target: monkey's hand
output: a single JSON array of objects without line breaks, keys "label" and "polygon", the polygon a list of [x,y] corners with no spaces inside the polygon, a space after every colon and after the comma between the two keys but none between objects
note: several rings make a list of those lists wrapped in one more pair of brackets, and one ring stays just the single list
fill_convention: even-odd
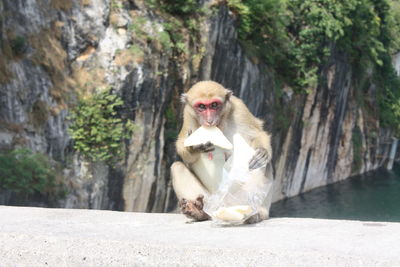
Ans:
[{"label": "monkey's hand", "polygon": [[[205,143],[193,146],[191,146],[187,148],[190,153],[205,153],[210,152],[215,150],[215,148],[213,144],[210,141]],[[187,133],[187,137],[188,137],[192,134],[192,130],[189,130]]]},{"label": "monkey's hand", "polygon": [[266,149],[262,148],[257,148],[255,153],[251,160],[249,162],[249,169],[252,170],[263,167],[265,167],[271,159],[271,154]]},{"label": "monkey's hand", "polygon": [[185,199],[180,200],[178,205],[181,209],[182,213],[188,217],[197,221],[202,221],[210,219],[209,215],[203,211],[203,205],[204,207],[203,201],[204,197],[203,195],[199,195],[195,201],[192,201]]},{"label": "monkey's hand", "polygon": [[214,145],[210,142],[208,142],[206,143],[197,145],[188,147],[188,150],[192,153],[205,153],[210,152],[215,150],[215,149]]}]

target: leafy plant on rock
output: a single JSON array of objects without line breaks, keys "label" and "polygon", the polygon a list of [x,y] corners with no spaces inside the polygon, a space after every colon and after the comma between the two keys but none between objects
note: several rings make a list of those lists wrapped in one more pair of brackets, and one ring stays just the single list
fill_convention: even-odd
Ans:
[{"label": "leafy plant on rock", "polygon": [[95,161],[108,161],[117,160],[121,158],[123,154],[123,140],[129,137],[133,130],[134,126],[131,121],[124,122],[118,115],[117,110],[123,106],[123,100],[109,89],[108,89],[85,99],[81,100],[71,114],[70,118],[72,122],[69,128],[69,131],[74,141],[74,148],[85,156],[88,160]]}]

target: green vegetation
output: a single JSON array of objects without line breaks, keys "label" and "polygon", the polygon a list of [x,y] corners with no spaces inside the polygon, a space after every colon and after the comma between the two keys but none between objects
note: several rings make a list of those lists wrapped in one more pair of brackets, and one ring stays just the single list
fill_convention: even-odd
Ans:
[{"label": "green vegetation", "polygon": [[123,103],[122,99],[118,96],[112,93],[110,89],[107,89],[86,99],[82,99],[72,112],[70,118],[72,120],[69,131],[74,141],[74,148],[85,156],[88,160],[95,161],[108,161],[117,160],[121,158],[123,154],[123,140],[129,137],[134,127],[131,121],[124,122],[118,115],[117,110],[122,107]]},{"label": "green vegetation", "polygon": [[182,46],[186,46],[183,42],[183,36],[180,32],[183,27],[182,23],[178,20],[171,16],[169,22],[163,24],[164,28],[164,31],[159,31],[158,25],[151,23],[147,26],[151,28],[153,33],[152,36],[146,29],[146,24],[148,21],[146,17],[140,16],[136,16],[133,23],[128,25],[128,29],[132,34],[132,36],[145,46],[146,46],[149,41],[153,42],[156,46],[161,48],[163,52],[170,54],[174,49],[180,52],[184,52]]},{"label": "green vegetation", "polygon": [[175,109],[172,103],[167,109],[165,113],[165,120],[166,118],[165,125],[165,131],[164,136],[166,141],[172,143],[176,141],[179,132],[178,128],[179,129],[177,118],[178,117],[177,113],[176,108]]},{"label": "green vegetation", "polygon": [[27,42],[25,37],[21,36],[16,36],[16,37],[10,40],[10,45],[14,56],[18,56],[22,55],[25,51],[27,47]]},{"label": "green vegetation", "polygon": [[36,193],[44,194],[53,192],[56,186],[55,177],[55,173],[51,165],[49,160],[44,154],[34,153],[30,150],[26,149],[17,149],[4,153],[0,153],[0,189],[5,190],[9,190],[18,194],[25,195],[32,195]]},{"label": "green vegetation", "polygon": [[299,91],[316,85],[318,72],[321,65],[327,61],[333,46],[349,54],[353,64],[362,64],[361,60],[368,60],[381,67],[383,63],[383,57],[390,52],[400,49],[400,11],[390,7],[395,3],[388,0],[377,1],[369,0],[351,0],[347,1],[327,0],[294,0],[290,1],[278,0],[227,0],[228,6],[238,15],[240,20],[239,31],[241,39],[250,50],[262,58],[276,70],[278,75],[286,82]]},{"label": "green vegetation", "polygon": [[169,47],[173,48],[177,53],[189,57],[187,46],[188,37],[191,44],[198,47],[201,51],[200,32],[200,23],[201,21],[209,11],[208,9],[203,7],[195,0],[180,0],[176,1],[170,0],[146,0],[146,2],[149,7],[157,9],[162,15],[166,22],[164,25],[165,33],[168,34],[168,39],[161,35],[158,38],[165,48],[169,48],[165,44],[170,43]]},{"label": "green vegetation", "polygon": [[111,8],[114,9],[119,9],[123,8],[123,7],[125,0],[112,0],[111,3]]},{"label": "green vegetation", "polygon": [[194,0],[146,0],[146,2],[149,6],[149,7],[158,9],[169,14],[180,17],[187,17],[192,16],[201,11],[202,11],[198,3],[198,1]]},{"label": "green vegetation", "polygon": [[142,58],[144,57],[144,53],[142,49],[140,48],[141,47],[135,44],[133,44],[129,47],[128,51],[129,49],[129,51],[132,55],[133,56],[138,58]]},{"label": "green vegetation", "polygon": [[395,71],[391,63],[390,57],[385,58],[381,67],[377,68],[377,72],[375,76],[375,81],[379,87],[378,95],[379,113],[379,119],[382,125],[389,128],[393,129],[396,136],[400,137],[400,80]]},{"label": "green vegetation", "polygon": [[164,10],[174,15],[183,16],[191,15],[199,10],[199,6],[196,0],[164,0],[160,1],[157,1],[163,6]]},{"label": "green vegetation", "polygon": [[158,40],[162,46],[164,50],[171,51],[172,47],[173,49],[173,44],[170,37],[169,33],[165,31],[162,31],[158,33]]},{"label": "green vegetation", "polygon": [[275,131],[280,133],[284,133],[286,134],[290,126],[291,120],[293,116],[293,111],[294,111],[293,107],[289,107],[285,105],[281,102],[283,93],[284,93],[282,86],[282,84],[278,83],[277,82],[274,94],[274,96],[276,100],[274,103],[274,116],[275,121],[274,125]]},{"label": "green vegetation", "polygon": [[145,27],[147,20],[146,18],[141,16],[138,16],[134,18],[134,22],[133,23],[128,25],[128,30],[133,33],[134,37],[139,40],[147,41],[147,40],[149,36],[147,32],[146,31]]},{"label": "green vegetation", "polygon": [[[346,54],[357,73],[354,81],[364,87],[367,68],[373,71],[374,77],[367,80],[378,87],[376,95],[379,101],[379,109],[370,113],[377,117],[385,127],[393,128],[400,136],[400,82],[394,71],[390,58],[396,52],[400,51],[400,2],[392,0],[350,0],[346,1],[326,0],[227,0],[228,7],[239,17],[239,33],[240,39],[250,56],[256,56],[261,58],[275,70],[279,79],[293,88],[297,93],[312,90],[317,83],[321,68],[328,60],[333,50]],[[363,92],[355,93],[360,96]]]},{"label": "green vegetation", "polygon": [[360,170],[362,166],[363,149],[362,138],[362,134],[361,130],[357,125],[353,130],[352,135],[353,153],[352,172],[353,173],[358,173]]},{"label": "green vegetation", "polygon": [[171,18],[169,22],[163,24],[165,31],[168,35],[169,39],[171,43],[170,47],[175,49],[178,53],[184,53],[186,50],[185,40],[184,35],[182,32],[182,30],[185,26],[183,22],[179,20]]}]

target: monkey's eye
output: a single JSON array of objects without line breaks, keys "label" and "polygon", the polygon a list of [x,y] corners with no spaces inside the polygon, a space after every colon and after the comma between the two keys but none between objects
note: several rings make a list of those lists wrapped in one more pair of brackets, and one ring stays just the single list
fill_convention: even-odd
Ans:
[{"label": "monkey's eye", "polygon": [[206,109],[206,106],[203,104],[199,104],[197,107],[199,108],[197,109],[204,110]]},{"label": "monkey's eye", "polygon": [[211,108],[216,109],[219,105],[219,103],[218,102],[215,102],[211,103],[210,107],[211,105]]}]

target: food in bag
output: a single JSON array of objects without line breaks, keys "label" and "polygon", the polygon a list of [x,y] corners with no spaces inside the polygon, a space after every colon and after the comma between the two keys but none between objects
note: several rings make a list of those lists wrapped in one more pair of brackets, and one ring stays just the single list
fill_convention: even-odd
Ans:
[{"label": "food in bag", "polygon": [[233,135],[233,154],[224,165],[223,172],[223,178],[216,192],[210,195],[205,205],[204,209],[217,223],[226,224],[239,224],[243,223],[249,218],[258,212],[258,208],[262,206],[270,190],[272,183],[266,183],[264,179],[259,179],[264,176],[264,168],[249,170],[249,162],[255,153],[255,151],[244,139],[240,134]]},{"label": "food in bag", "polygon": [[224,221],[243,221],[245,217],[247,217],[251,214],[253,213],[253,209],[248,205],[236,205],[238,206],[222,207],[218,209],[218,210],[214,212],[213,216],[218,219]]}]

